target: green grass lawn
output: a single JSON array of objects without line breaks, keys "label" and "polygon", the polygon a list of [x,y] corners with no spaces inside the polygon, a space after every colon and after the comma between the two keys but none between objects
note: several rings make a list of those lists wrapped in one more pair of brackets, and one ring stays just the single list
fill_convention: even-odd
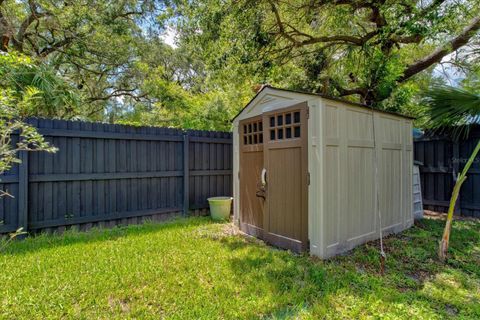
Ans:
[{"label": "green grass lawn", "polygon": [[0,319],[51,319],[58,318],[93,319],[131,318],[144,319],[174,318],[181,319],[241,319],[262,318],[287,319],[351,318],[430,319],[454,317],[480,319],[480,221],[454,221],[451,245],[451,257],[447,265],[440,265],[435,258],[437,244],[444,222],[436,220],[425,220],[412,229],[386,240],[387,254],[387,268],[385,277],[378,276],[379,266],[377,243],[372,243],[358,248],[347,255],[323,261],[271,248],[257,241],[232,234],[230,225],[213,223],[206,218],[178,219],[165,224],[149,224],[82,233],[68,232],[61,236],[43,235],[14,243],[0,254]]}]

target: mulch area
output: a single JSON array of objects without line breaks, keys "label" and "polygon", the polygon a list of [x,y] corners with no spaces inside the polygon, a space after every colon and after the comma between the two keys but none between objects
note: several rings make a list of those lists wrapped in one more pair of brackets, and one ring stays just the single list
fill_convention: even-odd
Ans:
[{"label": "mulch area", "polygon": [[[426,218],[438,220],[446,220],[447,214],[447,213],[432,211],[428,210],[424,210],[424,217]],[[478,221],[478,218],[470,217],[466,217],[462,216],[454,215],[454,220],[467,221]]]}]

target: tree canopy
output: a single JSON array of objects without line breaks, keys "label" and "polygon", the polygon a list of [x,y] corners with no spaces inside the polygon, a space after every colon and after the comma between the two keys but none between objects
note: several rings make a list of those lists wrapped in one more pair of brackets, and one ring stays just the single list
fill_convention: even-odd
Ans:
[{"label": "tree canopy", "polygon": [[293,86],[300,86],[309,90],[343,97],[355,95],[362,103],[377,104],[390,97],[396,87],[439,62],[448,55],[463,47],[476,37],[480,26],[479,5],[477,1],[463,1],[459,2],[441,1],[420,2],[416,1],[363,1],[357,0],[323,1],[277,1],[273,0],[251,1],[188,1],[182,4],[182,35],[196,46],[202,46],[213,66],[254,63],[256,68],[266,70],[265,80],[276,81],[275,76],[267,73],[280,68],[299,68],[297,78],[288,76]]},{"label": "tree canopy", "polygon": [[[418,93],[429,86],[445,82],[446,77],[438,72],[442,66],[448,65],[447,76],[462,82],[463,87],[478,86],[479,56],[480,5],[477,0],[446,1],[382,0],[296,0],[292,1],[266,0],[164,0],[80,1],[34,0],[22,1],[0,0],[0,50],[9,55],[21,54],[31,59],[36,67],[51,70],[62,83],[44,82],[55,86],[57,91],[43,90],[51,93],[51,98],[65,92],[64,98],[75,91],[75,99],[62,106],[45,99],[43,107],[34,108],[38,115],[148,125],[159,125],[203,129],[230,130],[230,120],[263,83],[340,97],[421,117],[417,124],[422,125],[427,114]],[[167,28],[173,30],[176,40],[174,47],[163,42]]]}]

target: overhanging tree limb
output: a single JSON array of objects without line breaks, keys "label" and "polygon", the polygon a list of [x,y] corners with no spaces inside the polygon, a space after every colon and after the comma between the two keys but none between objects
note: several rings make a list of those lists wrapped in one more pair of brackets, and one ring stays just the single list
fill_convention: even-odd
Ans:
[{"label": "overhanging tree limb", "polygon": [[461,33],[451,40],[445,45],[437,49],[430,54],[423,58],[415,62],[407,67],[402,77],[398,78],[398,82],[402,82],[407,80],[416,74],[426,69],[432,65],[441,61],[441,59],[456,50],[467,44],[480,28],[480,17],[475,17],[462,31]]},{"label": "overhanging tree limb", "polygon": [[15,49],[21,52],[23,51],[23,46],[26,32],[30,25],[35,21],[42,17],[48,15],[45,13],[38,12],[38,5],[34,0],[29,0],[28,2],[30,10],[30,14],[27,17],[21,24],[16,36],[12,38],[13,46],[14,44]]},{"label": "overhanging tree limb", "polygon": [[58,49],[63,47],[71,43],[75,38],[76,37],[65,37],[65,38],[57,42],[52,44],[48,47],[46,47],[41,50],[40,50],[39,54],[41,57],[45,57],[51,53],[57,51]]},{"label": "overhanging tree limb", "polygon": [[[356,45],[361,46],[372,37],[378,33],[376,31],[370,32],[365,35],[361,37],[356,37],[348,35],[339,35],[327,36],[315,37],[300,31],[289,24],[282,21],[279,11],[274,2],[275,1],[269,1],[272,11],[275,17],[276,23],[278,30],[277,34],[280,36],[285,38],[293,44],[293,46],[298,47],[319,43],[336,42],[341,42],[348,43]],[[300,36],[306,38],[306,40],[299,40],[294,36]],[[287,26],[291,28],[294,32],[288,32],[285,27]]]},{"label": "overhanging tree limb", "polygon": [[114,90],[110,93],[104,96],[89,97],[91,98],[87,99],[91,102],[97,101],[108,100],[115,97],[122,97],[126,96],[130,97],[135,100],[138,101],[144,98],[149,94],[145,93],[141,94],[138,95],[134,93],[140,90],[138,88],[134,88],[132,89],[116,89]]}]

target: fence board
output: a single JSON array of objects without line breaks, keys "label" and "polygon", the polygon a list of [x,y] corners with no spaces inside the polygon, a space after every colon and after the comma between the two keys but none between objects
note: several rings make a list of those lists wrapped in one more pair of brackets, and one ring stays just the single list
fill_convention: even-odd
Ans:
[{"label": "fence board", "polygon": [[96,226],[143,222],[145,218],[158,220],[195,210],[208,208],[207,197],[232,194],[231,176],[232,172],[232,138],[230,133],[147,127],[136,127],[83,122],[42,119],[27,119],[29,123],[38,128],[48,141],[59,149],[56,154],[50,154],[43,152],[25,153],[22,165],[16,165],[9,171],[0,176],[0,188],[9,190],[15,198],[0,198],[0,233],[11,232],[21,225],[31,231],[48,230],[63,230],[68,226],[78,226],[81,230]]},{"label": "fence board", "polygon": [[[442,212],[447,212],[450,198],[453,188],[456,174],[462,170],[480,136],[480,127],[478,126],[471,129],[469,137],[455,142],[446,135],[429,135],[415,140],[415,159],[423,164],[419,166],[421,178],[421,184],[424,209]],[[468,177],[462,187],[456,211],[456,215],[480,217],[480,155],[475,160],[467,175]]]}]

